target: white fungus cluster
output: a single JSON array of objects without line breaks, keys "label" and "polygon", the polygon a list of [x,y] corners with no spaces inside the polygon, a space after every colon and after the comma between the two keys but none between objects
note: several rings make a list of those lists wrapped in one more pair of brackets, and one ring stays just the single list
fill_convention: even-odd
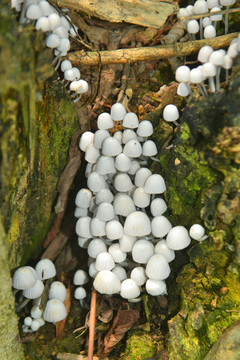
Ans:
[{"label": "white fungus cluster", "polygon": [[[153,174],[146,165],[147,159],[157,155],[157,149],[155,143],[149,139],[153,132],[153,127],[150,121],[143,120],[139,123],[137,115],[132,112],[127,113],[122,103],[115,103],[111,109],[111,114],[105,112],[99,115],[97,122],[98,130],[94,133],[85,131],[80,140],[80,149],[85,152],[85,158],[88,164],[86,168],[87,188],[82,188],[77,194],[75,215],[78,219],[76,225],[79,246],[87,249],[89,260],[89,274],[94,280],[93,285],[100,294],[112,294],[119,293],[124,298],[130,300],[138,298],[144,287],[149,294],[155,296],[167,293],[165,281],[170,273],[169,263],[175,258],[175,251],[186,248],[191,242],[191,236],[199,241],[204,240],[204,228],[200,225],[191,231],[190,236],[186,228],[182,226],[173,226],[164,214],[168,207],[162,196],[166,189],[165,181],[160,174]],[[87,274],[79,269],[74,278],[74,285],[83,285],[87,279]],[[75,295],[76,299],[82,299],[87,295],[82,286],[76,289]],[[111,135],[111,130],[115,122],[120,122],[122,130]],[[76,280],[79,274],[81,279]]]},{"label": "white fungus cluster", "polygon": [[209,45],[203,46],[200,50],[198,54],[197,60],[202,64],[197,67],[192,69],[191,70],[188,66],[184,65],[177,68],[175,76],[176,79],[179,83],[177,91],[177,94],[184,97],[188,96],[191,92],[190,84],[197,85],[200,91],[203,96],[209,95],[206,89],[206,85],[204,81],[208,80],[209,88],[210,93],[220,92],[220,80],[221,70],[224,69],[225,71],[225,84],[228,85],[229,71],[232,67],[234,58],[239,54],[240,50],[240,37],[233,39],[227,51],[223,49],[215,50]]},{"label": "white fungus cluster", "polygon": [[[209,16],[204,16],[199,19],[199,21],[195,19],[188,20],[186,23],[186,27],[190,38],[195,41],[197,35],[199,34],[200,39],[206,38],[211,38],[216,37],[217,33],[216,34],[217,23],[221,21],[225,23],[225,35],[228,31],[228,11],[230,6],[236,3],[236,0],[197,0],[193,5],[189,5],[185,8],[180,8],[178,13],[178,17],[183,18],[191,16],[204,14],[209,13]],[[226,10],[225,19],[224,19],[222,14],[213,14],[222,10]]]},{"label": "white fungus cluster", "polygon": [[67,293],[67,291],[64,284],[58,281],[52,282],[49,290],[47,303],[44,310],[42,311],[40,306],[44,290],[44,281],[53,278],[56,274],[56,270],[54,264],[48,259],[42,259],[36,265],[35,269],[29,266],[20,267],[15,272],[13,276],[12,283],[15,295],[19,290],[23,291],[20,297],[20,302],[17,306],[17,312],[24,308],[31,299],[32,301],[32,306],[30,312],[30,316],[25,317],[22,327],[24,332],[32,332],[36,331],[45,324],[45,321],[55,323],[65,318],[67,314],[64,303]]},{"label": "white fungus cluster", "polygon": [[67,15],[63,16],[46,0],[11,0],[11,7],[16,9],[17,13],[21,11],[20,18],[20,22],[28,22],[33,21],[36,30],[46,33],[45,42],[46,46],[54,50],[55,58],[52,63],[56,63],[55,70],[57,70],[60,64],[63,75],[65,87],[69,86],[69,92],[72,92],[71,97],[73,98],[73,102],[77,102],[80,98],[82,94],[88,91],[88,83],[84,80],[80,78],[81,76],[79,69],[73,66],[69,60],[60,61],[62,57],[67,55],[67,53],[70,49],[71,45],[70,41],[71,37],[76,37],[78,29],[76,26],[71,24],[71,18]]}]

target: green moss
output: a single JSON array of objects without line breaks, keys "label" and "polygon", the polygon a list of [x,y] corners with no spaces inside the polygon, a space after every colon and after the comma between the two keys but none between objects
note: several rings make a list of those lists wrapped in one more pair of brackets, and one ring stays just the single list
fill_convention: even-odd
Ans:
[{"label": "green moss", "polygon": [[141,331],[133,331],[129,333],[126,344],[126,348],[124,354],[125,355],[120,356],[120,360],[140,360],[151,357],[155,355],[156,355],[158,346],[157,345],[157,339],[154,340],[153,336],[148,333],[145,333]]}]

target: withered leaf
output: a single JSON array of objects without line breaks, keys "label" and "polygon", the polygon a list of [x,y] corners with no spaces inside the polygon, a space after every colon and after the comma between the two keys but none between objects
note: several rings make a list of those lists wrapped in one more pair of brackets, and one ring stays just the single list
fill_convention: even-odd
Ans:
[{"label": "withered leaf", "polygon": [[102,358],[106,357],[117,343],[122,339],[125,334],[133,325],[138,319],[139,317],[139,312],[138,310],[134,310],[128,309],[129,310],[124,310],[120,308],[113,322],[112,326],[106,335],[104,339],[104,342],[103,347],[100,353],[100,358]]},{"label": "withered leaf", "polygon": [[70,288],[67,288],[67,294],[66,298],[64,302],[65,308],[66,306],[67,316],[63,320],[56,323],[56,337],[58,338],[60,337],[65,325],[66,320],[70,310],[71,302],[70,292]]}]

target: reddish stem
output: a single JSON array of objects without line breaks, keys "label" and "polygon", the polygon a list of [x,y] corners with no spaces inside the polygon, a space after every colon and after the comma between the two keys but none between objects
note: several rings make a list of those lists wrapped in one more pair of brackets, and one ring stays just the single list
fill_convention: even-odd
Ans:
[{"label": "reddish stem", "polygon": [[95,323],[96,315],[96,303],[97,293],[95,289],[93,287],[92,293],[91,304],[90,308],[89,327],[89,335],[88,354],[88,360],[93,360],[94,344]]}]

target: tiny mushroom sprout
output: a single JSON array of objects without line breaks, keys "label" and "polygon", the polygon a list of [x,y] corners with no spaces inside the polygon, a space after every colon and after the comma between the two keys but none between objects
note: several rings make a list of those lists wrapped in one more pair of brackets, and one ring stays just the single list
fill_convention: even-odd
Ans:
[{"label": "tiny mushroom sprout", "polygon": [[205,229],[199,224],[195,224],[193,225],[192,225],[189,231],[189,234],[191,238],[200,242],[204,240],[209,236],[205,235]]},{"label": "tiny mushroom sprout", "polygon": [[165,107],[163,111],[163,116],[164,120],[168,122],[173,122],[177,127],[178,125],[177,121],[179,117],[179,113],[177,108],[174,104],[170,104],[166,106]]}]

